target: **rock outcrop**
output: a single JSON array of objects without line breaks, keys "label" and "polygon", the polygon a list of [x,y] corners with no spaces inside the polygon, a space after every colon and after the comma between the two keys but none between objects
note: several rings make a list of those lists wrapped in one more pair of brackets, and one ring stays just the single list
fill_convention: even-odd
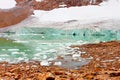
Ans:
[{"label": "rock outcrop", "polygon": [[[40,2],[35,1],[37,0],[32,0],[34,1],[34,2],[33,6],[34,4],[34,9],[41,10],[51,10],[55,8],[64,7],[78,6],[82,6],[91,5],[97,5],[103,1],[104,0],[43,0]],[[21,2],[26,0],[16,0],[16,1],[18,4],[17,5]]]},{"label": "rock outcrop", "polygon": [[33,11],[31,5],[33,2],[31,1],[23,1],[22,3],[21,1],[21,6],[17,6],[10,9],[0,9],[0,28],[1,28],[13,25],[18,23],[25,19],[29,16],[33,14]]}]

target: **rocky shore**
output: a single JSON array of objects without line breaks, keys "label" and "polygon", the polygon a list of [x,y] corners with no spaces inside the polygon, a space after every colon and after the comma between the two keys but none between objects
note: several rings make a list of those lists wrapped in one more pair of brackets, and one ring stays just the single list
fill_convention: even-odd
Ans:
[{"label": "rocky shore", "polygon": [[75,48],[77,47],[79,51],[84,51],[87,53],[80,55],[84,58],[90,59],[91,60],[88,64],[83,66],[76,70],[74,69],[67,69],[56,66],[42,66],[41,67],[40,62],[35,61],[31,61],[27,63],[24,62],[16,64],[10,64],[6,62],[1,62],[0,65],[0,79],[3,80],[120,80],[120,42],[118,41],[112,41],[110,42],[104,42],[93,44],[87,44],[79,46],[72,46],[70,47]]}]

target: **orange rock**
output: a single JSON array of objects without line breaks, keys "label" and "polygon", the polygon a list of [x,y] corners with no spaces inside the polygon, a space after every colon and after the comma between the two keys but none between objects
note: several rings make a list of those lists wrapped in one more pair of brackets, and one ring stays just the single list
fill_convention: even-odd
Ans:
[{"label": "orange rock", "polygon": [[32,2],[33,1],[29,1],[21,3],[21,6],[17,6],[10,9],[0,9],[0,28],[1,28],[13,25],[18,23],[25,19],[29,16],[33,14],[33,10],[31,6]]},{"label": "orange rock", "polygon": [[[59,8],[61,4],[62,5],[66,5],[66,7],[76,6],[80,6],[91,5],[97,5],[103,1],[104,0],[44,0],[40,2],[36,2],[36,0],[32,0],[34,1],[34,5],[33,3],[34,7],[34,9],[41,10],[51,10],[57,8]],[[19,6],[20,1],[21,2],[26,0],[16,0],[16,1]]]}]

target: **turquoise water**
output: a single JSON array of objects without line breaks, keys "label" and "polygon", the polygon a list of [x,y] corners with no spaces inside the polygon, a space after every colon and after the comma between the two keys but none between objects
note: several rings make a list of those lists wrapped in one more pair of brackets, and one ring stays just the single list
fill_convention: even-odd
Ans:
[{"label": "turquoise water", "polygon": [[112,30],[102,29],[98,31],[86,28],[84,29],[65,30],[64,30],[49,28],[45,28],[25,27],[27,28],[23,28],[16,30],[18,31],[8,31],[1,33],[0,34],[0,61],[7,61],[12,63],[22,61],[37,60],[39,61],[48,59],[46,60],[48,60],[56,58],[56,56],[61,55],[63,56],[68,54],[72,54],[74,53],[74,49],[69,48],[70,45],[76,45],[74,44],[80,45],[86,43],[91,43],[103,41],[120,40],[120,32],[119,30],[115,31]]}]

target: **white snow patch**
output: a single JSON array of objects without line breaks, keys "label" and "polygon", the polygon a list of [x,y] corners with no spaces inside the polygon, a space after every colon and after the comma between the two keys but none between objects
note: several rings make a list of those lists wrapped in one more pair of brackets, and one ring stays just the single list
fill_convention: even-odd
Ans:
[{"label": "white snow patch", "polygon": [[115,7],[109,6],[110,7],[106,6],[88,6],[76,7],[64,8],[60,8],[49,11],[42,11],[38,10],[40,11],[35,11],[35,17],[39,18],[39,21],[44,22],[50,22],[48,21],[57,22],[62,22],[69,21],[78,20],[82,20],[87,21],[85,20],[89,21],[98,20],[96,19],[101,20],[115,18],[119,18],[120,20],[120,14],[119,16],[120,12],[119,10],[120,8],[119,4],[118,6],[113,6]]},{"label": "white snow patch", "polygon": [[14,7],[16,3],[15,0],[4,0],[0,1],[0,8],[2,9],[6,9]]},{"label": "white snow patch", "polygon": [[41,66],[49,66],[51,64],[46,60],[42,60],[44,61],[41,61],[40,65],[41,63]]}]

